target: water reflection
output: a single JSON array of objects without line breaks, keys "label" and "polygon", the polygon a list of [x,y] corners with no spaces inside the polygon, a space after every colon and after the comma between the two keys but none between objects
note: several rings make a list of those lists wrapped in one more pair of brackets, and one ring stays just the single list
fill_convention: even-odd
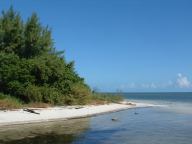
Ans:
[{"label": "water reflection", "polygon": [[53,144],[51,143],[58,144],[63,144],[68,143],[66,144],[72,143],[76,138],[77,140],[78,136],[89,129],[89,118],[82,118],[84,119],[79,119],[64,121],[47,122],[43,123],[29,124],[10,126],[8,126],[0,127],[0,143],[3,144],[34,144],[32,143],[39,144]]}]

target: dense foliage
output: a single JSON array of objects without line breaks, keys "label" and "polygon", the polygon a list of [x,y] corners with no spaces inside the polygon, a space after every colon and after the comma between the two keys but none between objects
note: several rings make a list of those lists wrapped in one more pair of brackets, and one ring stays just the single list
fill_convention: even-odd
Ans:
[{"label": "dense foliage", "polygon": [[12,97],[19,99],[24,103],[35,102],[41,102],[55,104],[84,104],[89,100],[91,96],[91,92],[88,86],[84,82],[82,78],[78,76],[74,69],[74,62],[66,62],[63,56],[63,52],[58,52],[55,50],[50,28],[47,26],[45,27],[41,25],[38,18],[36,14],[34,14],[25,21],[22,20],[20,14],[14,11],[12,7],[7,11],[3,11],[0,20],[0,91],[1,95]]}]

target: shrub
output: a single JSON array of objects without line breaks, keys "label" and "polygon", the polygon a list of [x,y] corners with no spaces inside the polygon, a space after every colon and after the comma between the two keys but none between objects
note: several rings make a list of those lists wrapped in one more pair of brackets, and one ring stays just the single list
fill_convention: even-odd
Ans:
[{"label": "shrub", "polygon": [[59,104],[57,105],[64,104],[63,95],[55,88],[45,87],[41,87],[41,93],[43,97],[43,101],[42,102],[54,104]]},{"label": "shrub", "polygon": [[22,107],[22,103],[19,99],[12,97],[9,95],[7,95],[0,93],[0,109],[12,109],[21,108]]},{"label": "shrub", "polygon": [[119,95],[108,94],[104,93],[95,93],[93,94],[92,95],[92,103],[98,104],[111,103],[117,103],[123,100],[123,97]]},{"label": "shrub", "polygon": [[25,96],[29,103],[30,102],[40,102],[54,104],[64,104],[64,102],[63,95],[55,88],[53,88],[45,86],[41,86],[41,87],[33,85],[28,85],[24,93]]},{"label": "shrub", "polygon": [[42,102],[43,98],[41,91],[42,90],[38,87],[33,85],[28,85],[30,86],[27,86],[23,94],[24,96],[28,102]]},{"label": "shrub", "polygon": [[76,83],[72,85],[71,90],[71,95],[68,97],[72,98],[70,99],[74,101],[71,102],[74,102],[76,104],[85,104],[89,102],[91,97],[91,92],[89,88],[85,85],[84,85],[81,83]]}]

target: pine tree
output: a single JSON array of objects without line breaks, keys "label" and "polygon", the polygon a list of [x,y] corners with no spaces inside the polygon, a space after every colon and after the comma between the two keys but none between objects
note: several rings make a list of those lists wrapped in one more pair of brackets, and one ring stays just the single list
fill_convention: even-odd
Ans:
[{"label": "pine tree", "polygon": [[2,13],[2,17],[0,19],[0,51],[3,51],[9,53],[18,53],[23,45],[23,23],[19,14],[19,13],[14,12],[13,8],[11,6],[10,8],[7,12],[3,11]]}]

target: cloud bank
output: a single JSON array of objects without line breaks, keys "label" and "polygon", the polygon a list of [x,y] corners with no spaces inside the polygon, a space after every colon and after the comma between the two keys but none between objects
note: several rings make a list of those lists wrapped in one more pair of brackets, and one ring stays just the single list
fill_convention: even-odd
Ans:
[{"label": "cloud bank", "polygon": [[133,83],[122,84],[120,87],[120,89],[124,90],[133,89],[163,89],[172,88],[187,89],[192,88],[192,81],[186,76],[180,73],[178,73],[176,79],[172,80],[168,80],[167,82],[161,83],[153,83],[155,82],[147,83],[139,83],[131,82]]},{"label": "cloud bank", "polygon": [[177,81],[176,82],[178,87],[183,88],[190,88],[191,87],[191,83],[187,77],[182,75],[181,73],[178,73],[177,77]]}]

